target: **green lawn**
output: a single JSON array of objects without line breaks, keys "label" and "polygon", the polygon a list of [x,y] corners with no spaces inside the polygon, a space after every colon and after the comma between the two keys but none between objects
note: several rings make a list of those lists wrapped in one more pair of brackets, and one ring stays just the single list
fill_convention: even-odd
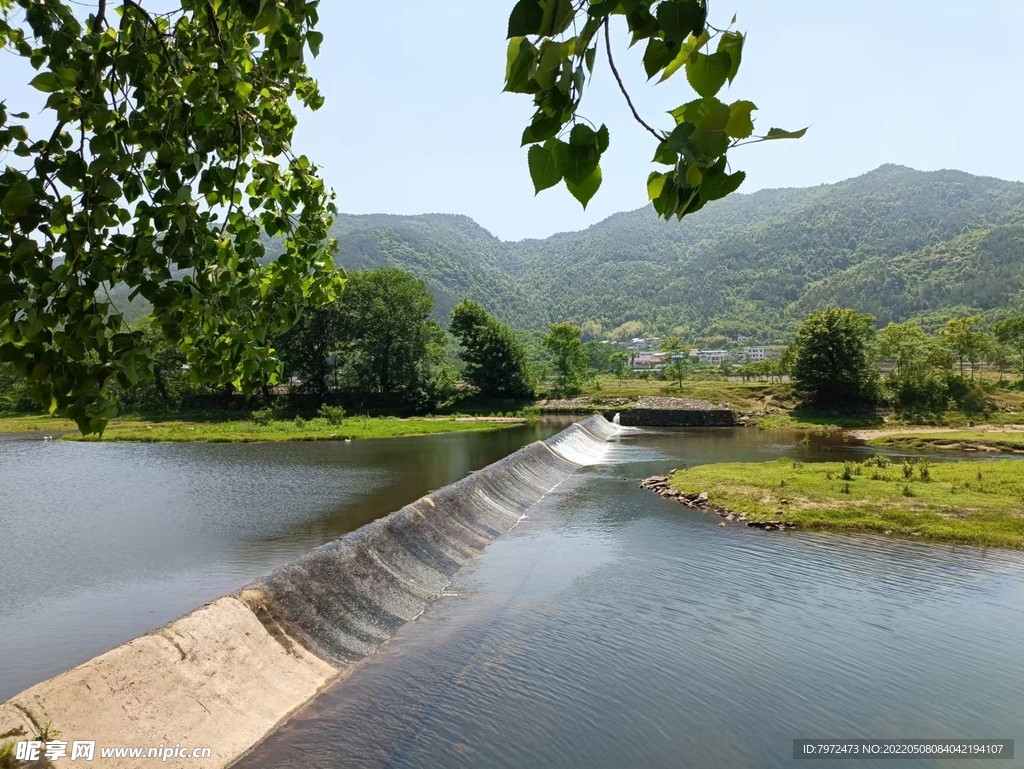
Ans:
[{"label": "green lawn", "polygon": [[756,521],[781,520],[805,529],[877,532],[935,540],[1014,548],[1024,548],[1024,462],[1016,461],[892,464],[882,456],[862,463],[802,463],[787,459],[763,463],[714,464],[677,471],[669,482],[681,492],[708,492],[709,503]]},{"label": "green lawn", "polygon": [[[303,440],[332,440],[384,438],[477,430],[491,430],[520,424],[522,420],[496,421],[481,419],[364,417],[352,416],[333,424],[322,418],[286,420],[273,420],[266,424],[237,419],[115,419],[110,422],[101,439],[105,441],[178,442],[249,442]],[[44,416],[0,417],[0,433],[27,432],[56,435],[62,432],[61,440],[100,440],[96,436],[82,437],[73,422]]]},{"label": "green lawn", "polygon": [[939,432],[918,433],[910,432],[883,436],[869,440],[868,445],[921,450],[973,450],[1012,452],[1024,452],[1024,431],[978,430],[955,430]]}]

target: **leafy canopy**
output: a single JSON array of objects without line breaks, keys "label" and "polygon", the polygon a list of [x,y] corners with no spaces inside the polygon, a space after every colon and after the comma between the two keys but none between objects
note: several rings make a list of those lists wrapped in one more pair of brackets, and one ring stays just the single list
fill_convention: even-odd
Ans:
[{"label": "leafy canopy", "polygon": [[811,405],[827,408],[867,405],[875,399],[878,370],[870,355],[868,346],[873,336],[874,317],[851,310],[831,307],[808,316],[798,329],[793,346],[794,362],[792,375],[795,386]]},{"label": "leafy canopy", "polygon": [[587,374],[588,364],[588,357],[581,340],[582,333],[581,329],[569,323],[562,322],[550,325],[548,334],[542,339],[542,344],[552,357],[557,379],[558,390],[564,394],[571,395],[579,394]]},{"label": "leafy canopy", "polygon": [[[659,216],[679,218],[735,191],[746,177],[743,171],[728,172],[727,151],[744,143],[802,137],[807,129],[792,132],[776,128],[755,137],[752,115],[757,105],[742,99],[728,104],[717,98],[725,85],[733,83],[741,63],[745,35],[730,28],[720,29],[709,23],[707,0],[518,0],[509,17],[505,91],[532,95],[536,110],[522,137],[522,146],[528,146],[528,167],[537,193],[563,181],[571,194],[585,207],[603,182],[600,161],[611,140],[606,125],[598,126],[579,114],[587,78],[593,74],[602,34],[607,62],[633,116],[656,140],[654,162],[669,169],[650,173],[647,183],[648,196]],[[643,65],[648,78],[663,82],[682,70],[696,98],[670,111],[674,123],[657,130],[638,115],[612,57],[610,18],[622,16],[633,45],[644,43]]]},{"label": "leafy canopy", "polygon": [[534,395],[525,348],[522,343],[509,328],[490,316],[481,305],[470,300],[464,300],[455,307],[451,316],[450,331],[459,341],[462,347],[460,356],[465,363],[464,379],[470,384],[478,388],[482,397],[503,399],[528,398]]},{"label": "leafy canopy", "polygon": [[[154,320],[168,340],[182,349],[197,379],[247,389],[276,380],[278,368],[268,337],[295,322],[303,305],[330,302],[341,286],[327,233],[335,206],[311,161],[290,150],[296,121],[292,101],[317,110],[324,101],[306,69],[305,55],[318,52],[317,1],[299,0],[187,0],[160,14],[134,0],[112,7],[100,0],[85,23],[75,16],[72,3],[55,0],[0,0],[0,48],[27,61],[37,72],[29,84],[47,96],[43,116],[32,120],[0,102],[0,153],[8,163],[0,172],[0,361],[10,362],[32,382],[34,401],[72,417],[84,432],[100,431],[116,410],[105,389],[114,380],[125,388],[150,375],[153,361],[140,331],[128,328],[107,290],[120,283],[152,304]],[[283,255],[265,265],[265,237],[283,239]]]}]

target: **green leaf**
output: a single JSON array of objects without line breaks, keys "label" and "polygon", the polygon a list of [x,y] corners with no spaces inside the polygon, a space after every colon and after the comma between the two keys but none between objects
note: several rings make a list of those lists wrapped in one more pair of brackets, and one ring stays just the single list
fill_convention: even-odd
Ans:
[{"label": "green leaf", "polygon": [[116,181],[108,176],[104,176],[98,181],[96,189],[97,194],[108,200],[116,200],[120,199],[122,192],[120,187]]},{"label": "green leaf", "polygon": [[730,85],[736,76],[741,62],[742,54],[742,50],[745,38],[740,32],[730,32],[722,33],[717,48],[717,52],[723,52],[729,55],[730,61],[730,68],[728,78]]},{"label": "green leaf", "polygon": [[733,103],[730,107],[730,116],[726,128],[726,133],[731,137],[737,139],[744,139],[750,137],[753,133],[754,129],[751,114],[756,108],[756,105],[749,101],[740,100]]},{"label": "green leaf", "polygon": [[704,31],[698,37],[690,36],[684,44],[680,48],[679,52],[675,57],[666,67],[659,81],[663,82],[669,78],[685,65],[694,51],[698,50],[708,42],[709,38],[708,32]]},{"label": "green leaf", "polygon": [[314,57],[318,57],[323,40],[323,34],[315,31],[311,31],[306,34],[308,46]]},{"label": "green leaf", "polygon": [[684,122],[677,126],[668,137],[664,143],[666,149],[684,157],[688,160],[692,160],[696,158],[697,150],[690,138],[696,129],[695,125],[688,122]]},{"label": "green leaf", "polygon": [[561,129],[564,123],[561,113],[555,116],[550,116],[543,113],[537,113],[530,125],[524,130],[522,137],[521,146],[547,140],[557,135]]},{"label": "green leaf", "polygon": [[568,28],[574,16],[572,0],[540,0],[543,13],[539,34],[543,36],[552,36],[560,34]]},{"label": "green leaf", "polygon": [[685,182],[687,187],[694,188],[700,186],[703,179],[703,175],[699,167],[694,164],[688,164],[685,175]]},{"label": "green leaf", "polygon": [[235,92],[244,100],[248,100],[253,88],[252,84],[244,81],[238,81],[235,85]]},{"label": "green leaf", "polygon": [[562,44],[546,40],[541,46],[538,64],[534,77],[537,83],[544,89],[550,89],[554,84],[563,63],[566,59],[565,48]]},{"label": "green leaf", "polygon": [[657,7],[657,21],[663,31],[666,40],[682,44],[689,35],[699,36],[704,30],[707,16],[706,6],[698,0],[665,0]]},{"label": "green leaf", "polygon": [[730,107],[716,99],[703,99],[693,103],[692,108],[687,110],[687,119],[693,121],[694,129],[689,139],[696,151],[706,158],[716,158],[727,151],[730,140],[725,130],[730,117]]},{"label": "green leaf", "polygon": [[587,144],[571,144],[560,141],[556,141],[554,145],[555,158],[558,165],[558,169],[568,182],[578,185],[582,184],[592,175],[600,160],[600,154],[597,147],[593,143]]},{"label": "green leaf", "polygon": [[736,191],[745,179],[745,172],[738,171],[732,174],[723,174],[715,176],[705,176],[700,188],[701,199],[706,202],[722,198]]},{"label": "green leaf", "polygon": [[562,178],[562,174],[559,170],[554,151],[539,145],[533,145],[528,152],[528,163],[536,194],[557,184]]},{"label": "green leaf", "polygon": [[648,43],[643,58],[644,69],[647,75],[648,79],[652,78],[655,74],[665,68],[674,59],[674,51],[669,49],[664,41],[653,37]]},{"label": "green leaf", "polygon": [[713,97],[721,90],[728,78],[731,70],[731,60],[728,53],[720,52],[711,55],[695,52],[686,61],[686,71],[688,82],[700,96],[707,98]]},{"label": "green leaf", "polygon": [[[652,162],[668,165],[675,165],[678,161],[678,153],[670,148],[666,142],[661,142],[658,147],[654,156]],[[689,129],[692,131],[692,124]]]},{"label": "green leaf", "polygon": [[36,200],[35,192],[30,182],[26,180],[22,180],[10,187],[0,203],[0,213],[12,221],[20,218]]},{"label": "green leaf", "polygon": [[649,176],[647,182],[647,187],[648,199],[653,201],[660,197],[669,176],[665,173],[653,172]]},{"label": "green leaf", "polygon": [[632,32],[632,39],[631,44],[636,44],[639,40],[650,38],[658,34],[660,30],[659,23],[645,5],[639,5],[631,11],[627,13],[627,21],[629,28]]},{"label": "green leaf", "polygon": [[571,194],[580,202],[585,209],[588,203],[596,193],[601,185],[602,175],[600,167],[596,166],[591,174],[580,183],[575,183],[566,178],[566,185]]},{"label": "green leaf", "polygon": [[520,93],[530,93],[529,85],[536,61],[537,53],[536,47],[523,37],[517,37],[510,40],[507,55],[506,82],[505,91]]},{"label": "green leaf", "polygon": [[798,139],[803,137],[806,133],[808,129],[806,127],[796,131],[788,131],[777,128],[771,128],[764,138],[768,140],[783,139]]},{"label": "green leaf", "polygon": [[40,91],[47,93],[51,93],[60,89],[60,84],[56,74],[49,72],[43,72],[32,79],[28,84]]},{"label": "green leaf", "polygon": [[507,38],[521,37],[531,35],[538,34],[544,17],[544,11],[539,0],[519,0],[510,14],[508,25]]}]

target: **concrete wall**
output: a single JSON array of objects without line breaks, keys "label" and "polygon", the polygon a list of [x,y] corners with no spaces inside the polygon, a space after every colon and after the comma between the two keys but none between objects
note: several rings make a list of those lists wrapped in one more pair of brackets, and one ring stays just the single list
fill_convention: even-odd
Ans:
[{"label": "concrete wall", "polygon": [[[733,426],[737,424],[734,412],[726,409],[702,410],[667,409],[627,409],[619,412],[621,425],[626,426],[653,427],[714,427]],[[610,413],[606,415],[610,418],[614,414]]]},{"label": "concrete wall", "polygon": [[[616,429],[600,416],[593,416],[542,442],[537,442],[344,537],[320,547],[241,590],[23,692],[0,705],[0,742],[32,738],[44,724],[60,732],[61,741],[95,740],[98,746],[178,746],[213,748],[213,759],[170,758],[159,765],[170,767],[223,767],[235,760],[296,709],[391,637],[403,624],[419,616],[450,582],[487,544],[516,526],[528,510],[581,466],[602,461]],[[92,766],[133,767],[155,762],[133,759],[100,759],[98,752]],[[58,758],[56,766],[80,764]]]}]

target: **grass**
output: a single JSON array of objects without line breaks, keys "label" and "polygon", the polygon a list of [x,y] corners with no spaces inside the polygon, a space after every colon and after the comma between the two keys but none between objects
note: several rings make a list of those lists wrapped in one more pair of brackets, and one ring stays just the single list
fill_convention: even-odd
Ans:
[{"label": "grass", "polygon": [[803,529],[855,532],[874,532],[939,541],[1024,549],[1024,464],[1018,461],[929,463],[892,465],[882,456],[859,463],[800,463],[787,458],[766,463],[714,464],[677,471],[669,482],[681,492],[708,492],[710,503],[755,521],[781,520]]},{"label": "grass", "polygon": [[922,433],[911,432],[882,436],[870,439],[868,445],[923,450],[962,450],[969,449],[989,451],[1024,452],[1024,430],[1011,432],[1007,431],[977,429]]},{"label": "grass", "polygon": [[[453,417],[439,418],[408,418],[351,416],[332,424],[323,418],[284,420],[272,420],[264,424],[242,419],[195,419],[177,418],[157,419],[121,418],[110,421],[102,437],[103,441],[170,442],[250,442],[308,440],[329,440],[385,438],[480,430],[491,430],[515,425],[521,422],[459,419]],[[73,422],[45,416],[0,417],[0,432],[26,432],[53,434],[67,431],[60,440],[101,440],[95,436],[82,437]]]}]

